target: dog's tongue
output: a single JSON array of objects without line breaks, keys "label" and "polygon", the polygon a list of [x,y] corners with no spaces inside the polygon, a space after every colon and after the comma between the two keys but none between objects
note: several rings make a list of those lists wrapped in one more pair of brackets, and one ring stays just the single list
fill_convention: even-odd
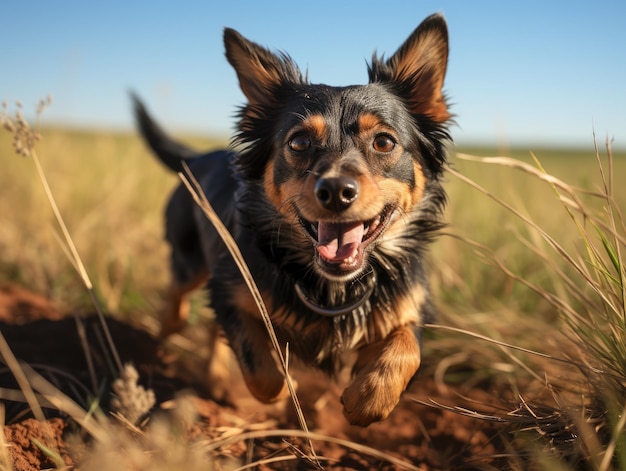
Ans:
[{"label": "dog's tongue", "polygon": [[318,227],[318,244],[317,249],[321,257],[327,261],[339,263],[357,254],[358,248],[362,240],[364,232],[364,224],[356,222],[347,224],[319,222]]}]

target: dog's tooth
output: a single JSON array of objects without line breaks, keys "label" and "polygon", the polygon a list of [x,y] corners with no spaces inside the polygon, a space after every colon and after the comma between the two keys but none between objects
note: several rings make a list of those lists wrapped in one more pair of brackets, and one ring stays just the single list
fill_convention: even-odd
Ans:
[{"label": "dog's tooth", "polygon": [[380,225],[381,221],[380,215],[374,219],[371,222],[366,228],[364,236],[365,235],[366,236],[370,233],[376,230],[379,225]]},{"label": "dog's tooth", "polygon": [[356,264],[358,256],[358,248],[353,249],[353,253],[351,255],[348,259],[350,265],[352,265]]}]

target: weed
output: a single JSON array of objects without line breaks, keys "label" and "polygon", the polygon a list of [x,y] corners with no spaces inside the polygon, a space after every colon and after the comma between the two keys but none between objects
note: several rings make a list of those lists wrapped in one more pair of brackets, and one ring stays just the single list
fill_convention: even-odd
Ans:
[{"label": "weed", "polygon": [[[528,239],[521,239],[526,251],[526,257],[536,257],[549,275],[549,283],[538,283],[510,268],[507,263],[479,244],[473,243],[494,264],[511,279],[532,291],[558,313],[563,325],[570,328],[565,335],[572,348],[567,347],[567,341],[560,344],[564,352],[579,351],[580,358],[563,357],[559,359],[579,369],[579,383],[570,376],[569,381],[560,381],[546,377],[547,385],[554,394],[553,405],[525,402],[513,415],[519,419],[508,419],[522,426],[516,430],[527,432],[533,430],[544,439],[552,453],[571,462],[582,459],[591,464],[594,469],[609,470],[614,465],[621,469],[626,465],[623,449],[626,406],[626,320],[624,281],[626,274],[623,255],[626,248],[626,232],[623,216],[613,190],[614,167],[612,149],[607,141],[607,163],[603,162],[596,147],[596,159],[601,183],[599,189],[587,190],[576,187],[546,172],[539,159],[533,155],[535,165],[509,158],[481,158],[465,155],[457,155],[462,159],[524,172],[548,186],[563,210],[564,217],[558,219],[561,225],[570,223],[571,233],[579,235],[574,243],[566,243],[542,224],[538,223],[523,209],[506,201],[505,197],[495,194],[453,169],[449,172],[499,205],[521,222]],[[578,402],[572,402],[572,396],[578,396]]]}]

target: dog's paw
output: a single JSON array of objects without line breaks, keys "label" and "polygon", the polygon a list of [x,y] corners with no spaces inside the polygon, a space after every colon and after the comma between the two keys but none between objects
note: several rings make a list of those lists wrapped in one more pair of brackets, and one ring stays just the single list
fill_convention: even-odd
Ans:
[{"label": "dog's paw", "polygon": [[387,382],[381,381],[377,374],[370,374],[356,378],[353,384],[344,390],[341,400],[344,407],[344,414],[350,424],[365,427],[371,424],[385,419],[390,414],[397,404],[400,398],[403,388],[399,387],[395,387]]},{"label": "dog's paw", "polygon": [[284,378],[277,378],[273,381],[268,381],[267,378],[261,378],[256,377],[252,378],[246,378],[246,382],[249,390],[258,401],[266,404],[270,404],[278,402],[290,396],[290,393]]}]

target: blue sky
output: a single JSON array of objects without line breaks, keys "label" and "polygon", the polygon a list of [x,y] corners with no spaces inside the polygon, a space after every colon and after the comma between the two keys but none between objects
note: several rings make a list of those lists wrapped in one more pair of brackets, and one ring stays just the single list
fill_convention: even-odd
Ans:
[{"label": "blue sky", "polygon": [[374,50],[391,55],[427,15],[442,11],[448,22],[450,37],[450,59],[445,88],[458,124],[451,131],[458,143],[591,146],[594,129],[602,146],[607,135],[614,139],[614,147],[626,148],[626,3],[622,0],[587,2],[557,1],[422,1],[395,0],[347,2],[322,0],[312,1],[167,1],[138,2],[114,0],[99,2],[57,0],[53,1],[4,1],[0,8],[2,45],[0,52],[0,101],[22,100],[27,112],[41,96],[52,95],[54,103],[44,116],[45,123],[97,128],[131,129],[132,121],[127,91],[132,89],[142,96],[157,119],[171,131],[228,135],[234,127],[234,112],[244,102],[234,73],[224,58],[221,35],[225,26],[233,27],[252,40],[273,49],[287,51],[304,70],[308,68],[310,80],[339,86],[366,82],[366,63]]}]

